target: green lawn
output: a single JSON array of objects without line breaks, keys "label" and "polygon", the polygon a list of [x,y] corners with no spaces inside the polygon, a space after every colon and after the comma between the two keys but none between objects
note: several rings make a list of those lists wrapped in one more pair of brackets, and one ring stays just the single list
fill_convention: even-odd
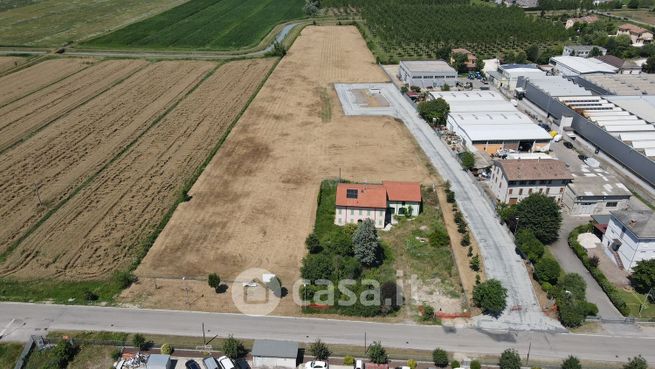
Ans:
[{"label": "green lawn", "polygon": [[[59,46],[69,41],[77,41],[115,29],[125,25],[151,16],[185,2],[185,0],[39,0],[31,4],[0,12],[0,45],[7,46],[44,46],[48,47]],[[26,1],[13,1],[20,4]]]},{"label": "green lawn", "polygon": [[646,304],[640,314],[640,308],[642,303],[645,299],[645,295],[632,291],[627,291],[623,289],[619,289],[620,293],[623,297],[627,304],[630,310],[630,316],[641,318],[650,319],[655,318],[655,303],[650,302]]},{"label": "green lawn", "polygon": [[24,345],[17,343],[0,343],[0,368],[12,368],[15,364],[18,357]]},{"label": "green lawn", "polygon": [[111,355],[120,348],[109,346],[87,345],[82,345],[79,352],[72,361],[68,364],[67,369],[104,369],[111,368],[114,361]]},{"label": "green lawn", "polygon": [[214,50],[237,49],[255,45],[271,31],[275,25],[287,20],[303,16],[303,0],[191,0],[186,3],[160,14],[111,33],[86,42],[84,46],[106,48],[142,48],[159,49],[163,48],[186,49],[205,49]]}]

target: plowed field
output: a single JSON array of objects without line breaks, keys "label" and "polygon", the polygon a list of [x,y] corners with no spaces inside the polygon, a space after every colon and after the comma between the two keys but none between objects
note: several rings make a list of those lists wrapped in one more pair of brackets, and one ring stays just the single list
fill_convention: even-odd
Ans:
[{"label": "plowed field", "polygon": [[26,138],[29,134],[48,124],[109,88],[147,64],[143,61],[107,61],[95,65],[17,101],[0,108],[0,152],[21,140]]},{"label": "plowed field", "polygon": [[5,76],[0,78],[0,107],[8,103],[62,79],[89,66],[93,61],[82,59],[56,59],[44,61],[33,66]]},{"label": "plowed field", "polygon": [[[177,101],[187,94],[216,64],[206,62],[159,62],[151,65],[84,105],[54,122],[30,138],[0,155],[0,216],[3,226],[0,230],[0,252],[7,250],[8,245],[38,221],[48,211],[57,207],[60,202],[75,192],[76,188],[93,177],[117,155],[147,130],[149,126]],[[70,242],[80,236],[79,230],[67,235]],[[42,248],[46,250],[49,240],[43,240]]]},{"label": "plowed field", "polygon": [[[306,27],[280,63],[241,119],[228,139],[190,191],[192,199],[178,208],[137,271],[143,281],[124,292],[124,298],[148,306],[234,311],[229,293],[216,294],[207,289],[207,273],[218,272],[223,280],[230,281],[247,268],[260,267],[277,274],[289,289],[299,274],[300,261],[305,254],[304,240],[313,227],[320,183],[324,178],[339,176],[359,181],[410,180],[430,183],[434,180],[403,125],[387,117],[344,117],[331,83],[387,81],[387,77],[378,66],[355,27]],[[189,287],[189,302],[186,306],[183,288]],[[181,276],[196,277],[197,281],[181,282]],[[156,289],[147,277],[165,277],[155,281]],[[291,312],[296,306],[286,306]]]},{"label": "plowed field", "polygon": [[[139,244],[155,227],[180,194],[182,187],[219,141],[273,64],[273,59],[232,62],[222,66],[188,95],[170,112],[141,136],[129,149],[115,159],[18,246],[1,266],[0,274],[17,278],[50,277],[75,280],[102,278],[129,262],[136,253]],[[153,115],[121,110],[119,106],[147,106],[150,113],[159,112],[169,102],[187,91],[215,64],[187,62],[167,62],[153,65],[112,90],[118,95],[125,94],[125,100],[115,101],[118,96],[100,97],[109,112],[110,108],[119,109],[119,116],[138,117],[140,122],[148,122]],[[94,124],[86,123],[93,128],[93,135],[119,135],[121,131],[107,132],[102,131],[102,120]],[[105,151],[103,142],[96,142],[94,148],[88,150],[90,156],[113,152],[108,145]],[[118,129],[119,123],[115,118],[111,126]],[[150,102],[138,100],[149,94]],[[115,141],[111,147],[118,148],[123,145]],[[93,161],[88,157],[77,161]],[[132,130],[142,130],[142,124]],[[75,172],[84,172],[80,167]]]},{"label": "plowed field", "polygon": [[0,73],[15,67],[19,63],[23,61],[23,58],[19,57],[0,57]]}]

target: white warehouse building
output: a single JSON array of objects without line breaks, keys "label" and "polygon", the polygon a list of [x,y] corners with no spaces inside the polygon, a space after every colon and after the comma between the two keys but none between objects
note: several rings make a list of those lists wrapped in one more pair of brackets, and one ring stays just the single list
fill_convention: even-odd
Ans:
[{"label": "white warehouse building", "polygon": [[452,86],[456,85],[458,75],[456,70],[449,65],[445,61],[439,60],[434,61],[401,61],[399,66],[398,77],[400,81],[411,86],[417,86],[423,88],[431,88],[443,86],[445,84]]}]

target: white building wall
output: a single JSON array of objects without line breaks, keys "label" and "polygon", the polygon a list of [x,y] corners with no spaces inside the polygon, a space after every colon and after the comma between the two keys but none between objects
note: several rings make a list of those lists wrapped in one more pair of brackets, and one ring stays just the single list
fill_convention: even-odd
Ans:
[{"label": "white building wall", "polygon": [[[490,180],[492,191],[499,202],[506,203],[512,203],[521,201],[533,193],[542,193],[550,197],[554,198],[556,202],[560,202],[567,182],[560,180],[552,180],[550,184],[539,181],[514,181],[518,184],[510,185],[499,166],[494,166]],[[535,182],[534,185],[530,183]]]},{"label": "white building wall", "polygon": [[420,203],[414,202],[396,202],[388,201],[388,205],[393,225],[398,222],[394,219],[394,215],[402,216],[400,210],[402,208],[412,207],[412,216],[417,216],[420,211]]},{"label": "white building wall", "polygon": [[649,260],[655,258],[655,239],[644,239],[640,240],[626,227],[612,217],[611,216],[606,233],[603,237],[603,243],[606,254],[614,261],[614,257],[610,248],[615,239],[620,241],[621,245],[617,252],[622,262],[624,267],[627,271],[631,271],[638,261],[645,260]]},{"label": "white building wall", "polygon": [[[622,198],[614,198],[610,196],[607,196],[603,198],[592,198],[594,199],[576,197],[572,190],[567,186],[562,197],[562,202],[565,206],[571,215],[582,215],[607,214],[611,211],[616,210],[624,210],[628,208],[629,204],[629,199]],[[616,206],[608,206],[614,203],[616,203]]]},{"label": "white building wall", "polygon": [[357,223],[364,220],[371,219],[374,223],[376,228],[384,228],[385,222],[385,209],[369,208],[345,207],[337,206],[335,214],[335,224],[342,226],[351,223]]}]

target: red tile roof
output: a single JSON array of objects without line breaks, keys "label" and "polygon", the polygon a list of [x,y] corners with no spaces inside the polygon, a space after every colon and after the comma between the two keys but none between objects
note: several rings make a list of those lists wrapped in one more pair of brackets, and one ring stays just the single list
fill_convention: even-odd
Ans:
[{"label": "red tile roof", "polygon": [[619,25],[619,30],[622,31],[626,31],[640,35],[641,34],[649,31],[641,27],[631,24],[627,23],[620,26]]},{"label": "red tile roof", "polygon": [[[387,192],[384,186],[377,184],[353,184],[341,183],[337,185],[336,200],[336,206],[353,207],[376,208],[387,209]],[[347,192],[348,189],[357,190],[357,198],[347,198]]]},{"label": "red tile roof", "polygon": [[420,184],[415,182],[405,182],[387,181],[383,181],[383,185],[387,191],[387,195],[390,201],[398,201],[421,202],[421,193]]}]

